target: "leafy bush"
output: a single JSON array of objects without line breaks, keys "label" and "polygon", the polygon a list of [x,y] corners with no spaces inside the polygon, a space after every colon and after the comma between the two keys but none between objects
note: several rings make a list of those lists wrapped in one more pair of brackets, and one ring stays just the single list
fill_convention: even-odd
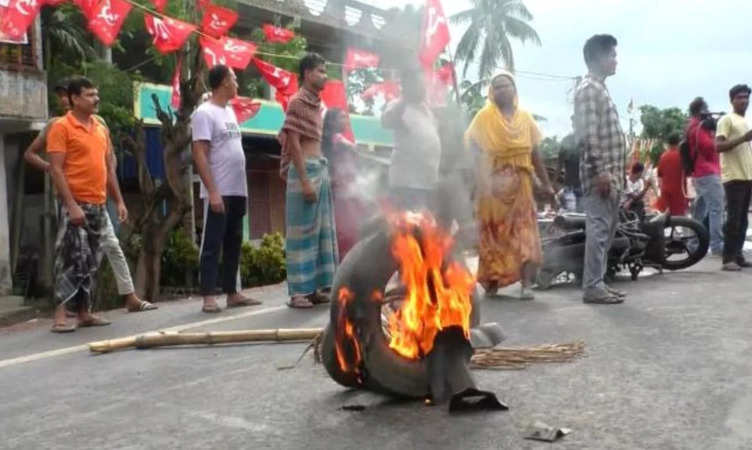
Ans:
[{"label": "leafy bush", "polygon": [[187,276],[194,286],[198,280],[199,258],[199,250],[190,238],[181,230],[176,230],[170,233],[168,242],[162,256],[161,285],[168,286],[184,286],[187,281]]},{"label": "leafy bush", "polygon": [[249,242],[244,242],[242,246],[240,263],[241,271],[241,279],[244,287],[250,287],[283,282],[286,278],[286,267],[283,236],[280,233],[264,234],[261,244],[258,248]]}]

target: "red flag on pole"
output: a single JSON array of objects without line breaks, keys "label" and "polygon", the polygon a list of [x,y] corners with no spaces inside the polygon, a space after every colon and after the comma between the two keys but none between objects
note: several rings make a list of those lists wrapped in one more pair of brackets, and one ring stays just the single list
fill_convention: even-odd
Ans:
[{"label": "red flag on pole", "polygon": [[261,108],[261,103],[250,98],[244,97],[236,97],[230,100],[230,104],[234,111],[237,118],[238,124],[242,124],[256,115]]},{"label": "red flag on pole", "polygon": [[144,15],[145,26],[148,32],[153,38],[153,44],[160,53],[169,53],[181,49],[193,31],[197,30],[196,26],[191,24],[167,17],[162,18],[146,13]]},{"label": "red flag on pole", "polygon": [[180,82],[181,76],[182,58],[177,60],[177,62],[172,80],[172,84],[171,105],[176,110],[180,108],[181,102],[181,89]]},{"label": "red flag on pole", "polygon": [[450,41],[449,29],[440,0],[427,0],[421,33],[421,43],[419,55],[420,62],[424,68],[431,68],[438,57]]},{"label": "red flag on pole", "polygon": [[234,25],[238,18],[238,14],[234,11],[230,9],[215,5],[209,4],[206,8],[202,19],[201,28],[202,31],[212,37],[219,38],[227,33]]},{"label": "red flag on pole", "polygon": [[106,46],[111,46],[115,40],[125,19],[132,8],[131,4],[124,0],[102,0],[93,11],[92,16],[89,22],[89,28],[96,37]]},{"label": "red flag on pole", "polygon": [[154,6],[156,11],[161,12],[159,13],[163,12],[168,2],[168,0],[150,0],[151,2]]},{"label": "red flag on pole", "polygon": [[278,27],[268,24],[263,24],[263,31],[265,35],[268,42],[277,43],[287,43],[294,38],[295,34],[293,31],[285,28]]},{"label": "red flag on pole", "polygon": [[6,35],[12,39],[19,39],[23,37],[27,30],[38,14],[41,7],[41,0],[11,0],[4,14],[4,17],[0,18],[0,33]]},{"label": "red flag on pole", "polygon": [[202,50],[205,62],[208,68],[211,68],[216,65],[221,64],[227,64],[226,56],[224,50],[224,41],[202,36],[199,40]]},{"label": "red flag on pole", "polygon": [[280,68],[254,57],[254,63],[265,80],[276,89],[275,98],[281,105],[285,111],[290,97],[296,93],[298,89],[298,84],[297,75],[293,73]]},{"label": "red flag on pole", "polygon": [[222,39],[223,45],[223,50],[227,65],[230,67],[243,70],[249,65],[251,60],[256,52],[257,46],[253,43],[232,38],[226,37]]},{"label": "red flag on pole", "polygon": [[381,58],[377,54],[354,48],[348,48],[347,51],[344,67],[347,72],[349,72],[355,69],[365,68],[378,67]]}]

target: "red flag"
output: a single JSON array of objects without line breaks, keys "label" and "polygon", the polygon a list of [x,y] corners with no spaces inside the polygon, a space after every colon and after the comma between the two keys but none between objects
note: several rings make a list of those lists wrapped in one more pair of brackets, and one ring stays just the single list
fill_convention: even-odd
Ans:
[{"label": "red flag", "polygon": [[97,6],[97,0],[72,0],[74,4],[78,6],[84,16],[88,21],[92,19],[94,10]]},{"label": "red flag", "polygon": [[167,17],[162,18],[146,13],[144,15],[145,26],[148,32],[153,38],[153,44],[160,53],[168,53],[173,52],[182,48],[192,32],[196,31],[196,26],[191,24]]},{"label": "red flag", "polygon": [[265,35],[268,42],[277,43],[287,43],[295,37],[295,33],[291,30],[284,28],[278,27],[268,24],[263,24],[263,31]]},{"label": "red flag", "polygon": [[168,2],[168,0],[150,0],[153,5],[158,12],[163,12]]},{"label": "red flag", "polygon": [[244,97],[236,97],[230,100],[230,104],[234,111],[239,125],[254,117],[262,107],[261,103],[250,98]]},{"label": "red flag", "polygon": [[222,39],[223,45],[223,52],[228,66],[234,68],[244,70],[250,63],[257,49],[256,45],[250,42],[240,40],[232,38],[226,37]]},{"label": "red flag", "polygon": [[12,39],[21,39],[40,11],[41,5],[41,0],[11,0],[3,16],[0,21],[0,33],[6,35]]},{"label": "red flag", "polygon": [[436,80],[447,86],[450,86],[454,84],[454,64],[448,62],[441,66],[441,67],[436,73]]},{"label": "red flag", "polygon": [[354,48],[349,48],[348,47],[344,66],[346,71],[349,72],[355,69],[375,67],[378,67],[381,58],[377,54]]},{"label": "red flag", "polygon": [[65,2],[67,0],[43,0],[42,3],[44,5],[55,7]]},{"label": "red flag", "polygon": [[367,88],[361,95],[361,99],[366,100],[371,99],[378,95],[382,95],[387,102],[397,98],[400,94],[400,88],[399,84],[393,81],[386,81],[381,83],[376,83]]},{"label": "red flag", "polygon": [[238,14],[233,10],[219,6],[209,4],[205,10],[201,25],[201,30],[205,33],[212,37],[219,38],[227,33],[229,30],[236,22],[238,18]]},{"label": "red flag", "polygon": [[275,98],[278,102],[282,104],[283,110],[286,110],[289,98],[297,92],[298,88],[298,84],[297,75],[291,72],[282,69],[255,57],[254,62],[260,73],[268,83],[276,89]]},{"label": "red flag", "polygon": [[350,140],[354,142],[354,136],[350,124],[349,112],[344,83],[338,80],[330,80],[325,85],[320,95],[323,103],[327,108],[338,108],[342,110],[347,119],[347,127],[342,134]]},{"label": "red flag", "polygon": [[421,33],[421,42],[419,58],[424,68],[428,68],[432,67],[437,58],[442,52],[450,41],[448,24],[441,5],[440,0],[427,0]]},{"label": "red flag", "polygon": [[172,81],[171,106],[176,110],[180,108],[181,102],[181,87],[180,83],[181,79],[181,75],[182,59],[178,59]]},{"label": "red flag", "polygon": [[125,19],[132,8],[131,4],[124,0],[102,0],[94,10],[89,22],[89,27],[93,34],[106,46],[111,46],[115,40]]},{"label": "red flag", "polygon": [[211,68],[219,64],[228,64],[224,50],[224,41],[205,37],[202,36],[199,40],[202,49],[205,62],[208,68]]}]

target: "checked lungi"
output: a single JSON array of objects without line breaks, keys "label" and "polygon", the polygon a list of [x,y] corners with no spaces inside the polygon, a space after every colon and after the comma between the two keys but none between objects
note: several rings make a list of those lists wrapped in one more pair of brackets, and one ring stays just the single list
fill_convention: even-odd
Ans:
[{"label": "checked lungi", "polygon": [[286,255],[288,288],[290,296],[312,294],[318,289],[331,288],[339,257],[338,252],[331,186],[327,158],[306,159],[305,164],[307,176],[317,193],[317,202],[309,202],[304,198],[299,174],[292,163],[289,167],[287,177],[286,210]]}]

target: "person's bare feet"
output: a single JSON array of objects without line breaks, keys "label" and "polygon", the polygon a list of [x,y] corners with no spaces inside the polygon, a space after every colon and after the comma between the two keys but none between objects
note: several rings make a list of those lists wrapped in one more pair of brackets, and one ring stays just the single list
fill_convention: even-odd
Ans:
[{"label": "person's bare feet", "polygon": [[228,294],[226,300],[227,304],[227,308],[250,306],[259,305],[263,303],[263,302],[252,298],[243,296],[241,293],[235,293],[231,294]]}]

